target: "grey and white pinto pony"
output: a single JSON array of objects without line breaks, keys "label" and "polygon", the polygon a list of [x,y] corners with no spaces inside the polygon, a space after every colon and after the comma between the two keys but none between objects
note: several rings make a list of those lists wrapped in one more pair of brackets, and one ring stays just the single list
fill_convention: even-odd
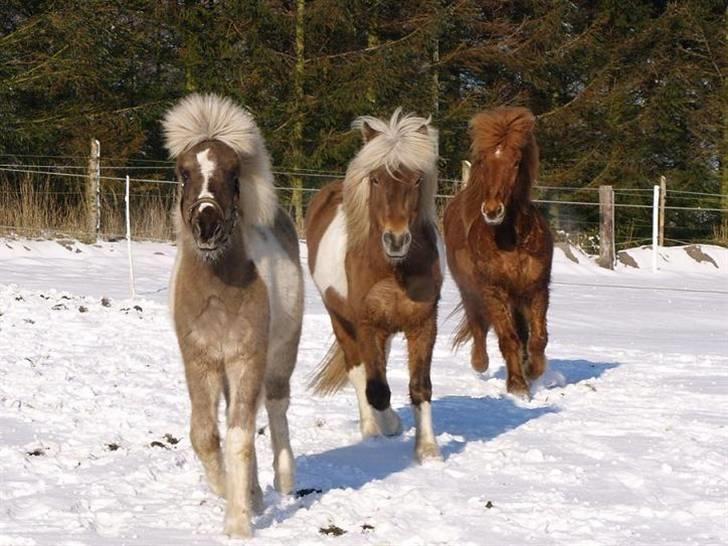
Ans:
[{"label": "grey and white pinto pony", "polygon": [[[194,94],[183,99],[164,115],[163,126],[166,145],[171,157],[176,159],[176,174],[183,187],[175,215],[178,250],[170,287],[171,311],[184,364],[191,405],[191,443],[204,468],[208,483],[214,492],[226,498],[225,531],[230,536],[251,537],[251,514],[262,510],[262,493],[258,482],[254,439],[257,409],[263,400],[268,414],[274,455],[275,489],[286,495],[294,489],[294,460],[290,445],[286,412],[289,405],[290,378],[294,368],[300,336],[303,307],[303,286],[297,234],[289,217],[278,205],[268,153],[260,131],[251,115],[229,99],[213,95]],[[227,430],[222,456],[216,413],[221,392],[227,403]]]}]

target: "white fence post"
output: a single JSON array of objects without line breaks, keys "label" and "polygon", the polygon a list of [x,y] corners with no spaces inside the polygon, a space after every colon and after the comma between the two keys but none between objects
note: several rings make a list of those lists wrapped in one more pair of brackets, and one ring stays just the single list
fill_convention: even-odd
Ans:
[{"label": "white fence post", "polygon": [[467,160],[463,160],[461,163],[461,188],[465,188],[468,183],[470,176],[471,166],[471,162]]},{"label": "white fence post", "polygon": [[652,246],[653,251],[652,260],[652,266],[653,272],[657,272],[658,268],[658,255],[659,247],[658,243],[659,225],[660,195],[660,185],[654,185],[653,190],[653,223]]},{"label": "white fence post", "polygon": [[128,174],[126,177],[125,190],[125,208],[126,234],[128,255],[129,269],[130,293],[133,299],[136,295],[132,252],[131,237],[130,206],[130,178]]}]

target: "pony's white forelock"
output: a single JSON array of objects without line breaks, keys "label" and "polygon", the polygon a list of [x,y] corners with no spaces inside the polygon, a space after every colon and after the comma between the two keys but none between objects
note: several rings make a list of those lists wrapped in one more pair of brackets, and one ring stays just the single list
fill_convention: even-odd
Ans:
[{"label": "pony's white forelock", "polygon": [[368,209],[370,189],[368,177],[373,170],[384,166],[391,174],[403,166],[409,169],[422,172],[423,180],[420,186],[420,219],[436,223],[435,195],[437,190],[438,134],[436,129],[430,125],[431,117],[425,118],[410,114],[402,115],[402,109],[398,107],[388,121],[370,116],[361,116],[354,121],[353,127],[362,131],[365,138],[371,130],[377,134],[365,143],[348,167],[343,185],[343,203],[347,218],[347,226],[349,246],[353,247],[362,242],[368,235],[370,226]]},{"label": "pony's white forelock", "polygon": [[241,204],[244,225],[273,225],[277,211],[278,203],[275,192],[270,157],[259,129],[252,115],[229,98],[211,94],[192,94],[182,99],[166,113],[162,121],[165,143],[171,157],[175,158],[194,146],[207,140],[214,140],[222,142],[239,154],[243,166],[240,178]]}]

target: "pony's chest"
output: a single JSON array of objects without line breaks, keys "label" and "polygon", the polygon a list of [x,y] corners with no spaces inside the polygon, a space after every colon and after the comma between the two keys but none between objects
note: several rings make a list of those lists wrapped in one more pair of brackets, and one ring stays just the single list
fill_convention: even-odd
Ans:
[{"label": "pony's chest", "polygon": [[173,317],[180,344],[189,349],[202,351],[212,357],[229,358],[239,354],[242,348],[255,345],[255,338],[264,339],[267,332],[268,302],[265,286],[259,278],[243,287],[230,286],[208,279],[198,279],[201,283],[187,284],[175,283],[175,302],[173,312]]},{"label": "pony's chest", "polygon": [[417,325],[430,318],[435,309],[439,296],[441,281],[431,276],[424,276],[409,277],[405,282],[390,276],[372,285],[362,299],[359,311],[360,318],[365,320],[393,330],[398,330]]}]

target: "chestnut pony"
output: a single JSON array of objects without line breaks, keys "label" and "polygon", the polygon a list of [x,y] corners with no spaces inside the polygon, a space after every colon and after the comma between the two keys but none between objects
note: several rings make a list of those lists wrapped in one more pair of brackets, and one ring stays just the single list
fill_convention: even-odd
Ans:
[{"label": "chestnut pony", "polygon": [[408,345],[410,378],[409,391],[416,422],[415,454],[419,460],[440,456],[432,426],[430,368],[436,333],[437,304],[443,279],[444,257],[437,227],[434,200],[437,184],[437,133],[428,119],[402,114],[399,108],[388,121],[366,116],[358,118],[353,125],[362,131],[364,145],[349,165],[344,181],[332,183],[321,190],[311,202],[306,219],[309,269],[329,313],[336,339],[311,384],[317,393],[328,394],[338,390],[349,380],[355,388],[360,412],[360,426],[363,437],[400,434],[402,430],[400,419],[390,406],[390,390],[386,377],[386,364],[391,338],[396,332],[404,332]]},{"label": "chestnut pony", "polygon": [[471,146],[471,173],[467,185],[447,206],[444,217],[444,227],[448,265],[461,294],[465,315],[455,336],[455,346],[473,338],[471,364],[476,371],[483,372],[488,368],[486,337],[489,327],[494,326],[508,371],[507,386],[508,392],[521,397],[529,397],[528,380],[534,380],[543,374],[546,364],[545,351],[547,340],[546,320],[553,249],[553,243],[548,224],[530,199],[530,191],[538,170],[538,148],[533,134],[535,121],[533,114],[525,108],[501,108],[477,114],[470,122]]},{"label": "chestnut pony", "polygon": [[[183,360],[191,405],[191,443],[204,468],[211,490],[226,497],[225,532],[233,536],[250,536],[252,511],[262,510],[262,493],[258,481],[255,447],[256,413],[263,400],[268,414],[274,458],[275,486],[280,493],[289,494],[294,488],[294,466],[286,414],[289,403],[290,379],[296,361],[303,311],[303,289],[297,236],[289,216],[278,206],[268,152],[260,132],[251,115],[225,97],[195,94],[181,100],[163,119],[166,146],[176,161],[176,173],[183,186],[176,213],[178,251],[170,289],[171,312]],[[223,460],[217,423],[218,403],[222,392],[227,402],[227,429]]]}]

